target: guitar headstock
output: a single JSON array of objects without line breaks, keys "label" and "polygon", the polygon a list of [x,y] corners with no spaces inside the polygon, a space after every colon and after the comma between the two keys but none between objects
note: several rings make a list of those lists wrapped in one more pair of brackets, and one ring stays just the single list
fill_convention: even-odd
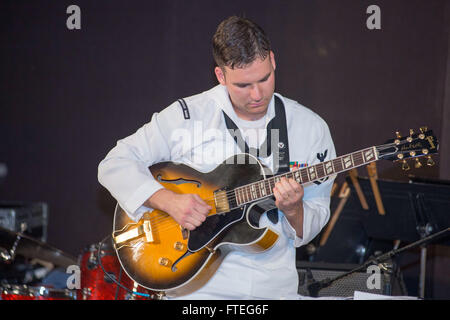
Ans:
[{"label": "guitar headstock", "polygon": [[399,132],[396,132],[396,138],[388,140],[385,144],[376,147],[379,158],[394,161],[402,161],[402,170],[409,170],[409,166],[406,160],[411,158],[415,160],[415,167],[419,168],[423,165],[418,158],[426,157],[426,164],[429,166],[433,166],[434,162],[431,155],[437,153],[439,146],[437,138],[433,134],[432,130],[428,130],[427,127],[421,127],[419,132],[415,133],[411,128],[410,131],[409,136],[401,136]]}]

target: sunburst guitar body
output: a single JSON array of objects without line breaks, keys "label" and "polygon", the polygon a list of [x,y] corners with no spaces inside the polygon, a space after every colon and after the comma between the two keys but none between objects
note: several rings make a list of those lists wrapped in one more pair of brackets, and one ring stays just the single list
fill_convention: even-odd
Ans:
[{"label": "sunburst guitar body", "polygon": [[[213,208],[201,226],[192,231],[185,230],[166,213],[158,210],[146,212],[137,223],[130,219],[121,207],[117,205],[114,218],[113,239],[120,263],[129,277],[142,286],[153,291],[162,292],[169,296],[178,296],[188,294],[202,287],[215,272],[227,254],[234,249],[255,253],[267,250],[278,240],[278,234],[269,228],[258,228],[259,217],[264,211],[255,202],[237,207],[237,203],[232,200],[233,189],[265,178],[266,168],[250,155],[242,154],[228,159],[212,171],[207,173],[200,172],[186,165],[169,162],[158,163],[149,168],[154,178],[166,188],[175,192],[185,194],[197,194]],[[264,207],[271,206],[271,199],[266,199]]]}]

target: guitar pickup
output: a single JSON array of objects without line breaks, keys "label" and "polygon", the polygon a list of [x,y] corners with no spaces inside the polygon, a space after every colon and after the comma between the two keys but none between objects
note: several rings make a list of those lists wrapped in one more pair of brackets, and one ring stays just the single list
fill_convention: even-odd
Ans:
[{"label": "guitar pickup", "polygon": [[116,245],[122,244],[129,241],[142,237],[144,237],[146,243],[150,243],[154,241],[153,235],[152,232],[151,224],[149,220],[145,220],[142,225],[139,226],[129,230],[123,232],[117,236],[113,237],[114,241]]},{"label": "guitar pickup", "polygon": [[228,212],[230,211],[230,206],[227,195],[227,191],[225,190],[219,190],[215,192],[214,193],[214,199],[215,203],[216,211],[218,214]]}]

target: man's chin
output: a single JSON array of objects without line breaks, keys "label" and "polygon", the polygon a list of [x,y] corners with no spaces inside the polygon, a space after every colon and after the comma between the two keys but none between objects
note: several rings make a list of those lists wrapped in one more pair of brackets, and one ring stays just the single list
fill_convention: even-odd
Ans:
[{"label": "man's chin", "polygon": [[247,111],[248,109],[250,113],[254,113],[258,114],[261,113],[265,113],[267,111],[268,107],[268,105],[263,104],[261,105],[254,106],[250,105],[248,106]]},{"label": "man's chin", "polygon": [[255,118],[254,120],[258,119],[265,115],[267,111],[267,107],[266,106],[262,106],[260,107],[256,107],[248,109],[248,114]]}]

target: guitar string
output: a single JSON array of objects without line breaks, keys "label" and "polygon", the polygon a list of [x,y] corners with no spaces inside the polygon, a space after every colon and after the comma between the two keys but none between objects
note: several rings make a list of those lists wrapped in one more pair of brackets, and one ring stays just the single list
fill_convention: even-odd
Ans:
[{"label": "guitar string", "polygon": [[[228,192],[224,195],[221,195],[214,198],[201,199],[207,202],[212,202],[221,203],[227,205],[229,200],[234,200],[229,198],[230,194],[235,194],[235,190]],[[354,153],[352,158],[354,162],[359,163],[361,160],[363,165],[365,163],[362,152],[372,149],[373,147],[358,151]],[[242,189],[246,194],[246,199],[248,195],[251,198],[252,193],[248,186],[249,185],[244,185],[235,189]],[[155,218],[152,222],[157,224],[167,219],[174,219],[170,215],[163,217]],[[263,180],[257,182],[262,182],[266,185],[268,181],[270,188],[271,184],[270,179],[274,180],[275,177]],[[340,159],[353,155],[347,155],[331,160],[332,161],[343,161]],[[301,170],[296,170],[296,171],[286,173],[276,177],[285,176],[294,173]],[[254,201],[253,199],[241,204],[241,206],[247,203]],[[341,172],[333,172],[333,174]],[[236,199],[236,205],[238,200]],[[342,162],[341,165],[343,167]],[[312,168],[313,166],[309,167]],[[345,171],[347,170],[342,170]]]},{"label": "guitar string", "polygon": [[[219,196],[211,198],[206,198],[209,200],[219,199],[220,200],[226,200],[228,196],[232,196],[235,192],[236,189],[245,189],[246,197],[248,192],[251,196],[251,191],[250,189],[253,184],[264,182],[265,183],[270,180],[274,180],[278,177],[295,173],[303,169],[315,167],[321,164],[325,164],[326,162],[322,163],[316,164],[311,166],[300,169],[283,174],[276,177],[271,177],[271,178],[258,181],[245,185],[238,187],[233,190],[229,191],[224,194],[220,194]],[[369,163],[371,161],[364,161],[362,152],[374,149],[374,147],[370,147],[365,149],[330,160],[331,162],[338,161],[346,157],[354,155],[359,158],[354,158],[355,162],[361,160],[365,163]],[[382,151],[396,146],[395,142],[394,143],[386,144],[375,147],[377,150]],[[343,170],[336,172],[331,173],[333,174],[326,175],[323,177],[347,171],[350,168],[343,168]],[[411,151],[421,151],[421,149],[408,150]],[[305,182],[311,182],[310,180]]]},{"label": "guitar string", "polygon": [[[156,226],[160,227],[158,231],[162,232],[180,226],[171,216],[167,214],[167,216],[161,217],[160,218],[154,217],[154,220],[152,222],[157,225]],[[364,160],[364,158],[362,152],[366,150],[362,150],[361,152],[357,152],[357,153],[353,158],[353,162],[357,163],[362,160],[362,164],[368,163]],[[347,155],[331,160],[332,161],[337,160],[341,160],[346,157],[350,156],[352,155]],[[164,225],[164,221],[165,223],[166,221],[171,223],[175,222],[175,225],[169,225],[171,226]],[[392,146],[387,145],[386,146],[382,146],[378,147],[381,151],[382,148],[389,148]],[[222,200],[232,200],[234,199],[228,199],[228,197],[222,197]],[[216,212],[208,215],[209,216],[213,215],[218,214],[223,212]],[[343,168],[342,172],[348,171],[348,168]],[[210,200],[204,199],[205,201],[210,202],[214,201],[215,200]],[[336,174],[337,174],[341,172],[341,171],[337,172],[332,172]],[[241,206],[247,203],[249,202],[241,204]],[[166,228],[162,228],[163,224]],[[236,201],[236,205],[238,205],[237,201],[235,200]],[[290,173],[286,173],[286,175],[288,174]],[[292,173],[294,172],[289,172]],[[237,208],[240,206],[236,207]]]},{"label": "guitar string", "polygon": [[[159,227],[160,226],[167,220],[172,220],[176,222],[170,215],[166,215],[168,216],[157,218],[155,217],[152,222],[157,225],[160,223]],[[353,157],[354,162],[363,161],[362,164],[366,163],[363,158],[362,154],[362,150],[361,152],[358,152],[357,157]],[[241,203],[243,204],[238,205],[237,199],[235,200],[236,206],[237,207],[233,207],[233,209],[243,205],[250,202]],[[229,206],[228,200],[232,201],[234,200],[233,199],[229,199],[226,197],[221,198],[225,201],[224,199],[227,199],[226,204],[228,204]],[[222,213],[224,212],[217,212],[213,213],[208,215],[209,216]],[[208,202],[212,202],[215,200],[208,200],[204,200]],[[341,171],[348,171],[348,168],[342,168],[345,169]],[[172,227],[180,227],[177,224]],[[339,160],[339,158],[336,158],[332,160]],[[165,231],[167,229],[161,229],[161,231]],[[389,148],[389,146],[385,146],[385,148]],[[340,173],[340,171],[338,172],[332,172],[335,173]],[[347,156],[343,156],[344,159]],[[255,200],[250,201],[251,202]]]},{"label": "guitar string", "polygon": [[[246,185],[240,186],[230,191],[219,194],[216,198],[207,198],[207,200],[212,200],[216,199],[223,200],[227,199],[228,196],[234,195],[236,189],[245,189],[246,197],[250,194],[251,196],[251,186],[260,182],[266,183],[271,181],[275,181],[275,179],[283,176],[295,174],[293,173],[303,170],[307,168],[312,168],[321,164],[323,165],[325,162],[320,163],[307,167],[303,168],[273,177],[266,179],[254,182]],[[354,158],[355,162],[362,160],[365,162],[363,158],[362,152],[373,149],[373,146],[359,151],[330,160],[328,161],[338,161],[345,157],[353,155],[359,158]],[[315,179],[310,180],[308,176],[308,180],[305,183],[314,181]],[[331,175],[340,172],[333,172]]]},{"label": "guitar string", "polygon": [[[233,190],[212,198],[208,198],[202,199],[206,202],[221,203],[229,206],[229,201],[234,200],[227,198],[231,195],[235,195],[235,191]],[[367,163],[364,159],[363,152],[373,149],[372,147],[362,150],[346,155],[330,160],[331,161],[342,161],[342,159],[349,156],[353,158],[353,162],[363,161],[362,165]],[[262,183],[266,184],[268,181],[270,186],[270,180],[275,180],[275,178],[292,174],[302,170],[301,169],[294,171],[283,174],[276,177],[273,177],[256,182],[255,183]],[[163,222],[167,219],[173,219],[169,214],[165,217],[155,217],[152,222],[156,224]],[[244,189],[245,192],[247,197],[247,192],[251,199],[252,193],[249,188],[253,183],[238,187],[235,189]],[[378,150],[387,149],[392,147],[396,144],[392,143],[391,144],[387,144],[376,147]],[[254,199],[240,204],[238,205],[238,199],[235,199],[236,204],[238,207],[254,201]],[[342,171],[334,172],[334,168],[332,174],[336,174],[350,170],[344,167]],[[317,164],[308,168],[311,168],[321,164]],[[222,212],[217,212],[213,214],[224,213]],[[311,183],[314,180],[306,181]],[[324,168],[322,169],[325,172]]]},{"label": "guitar string", "polygon": [[[157,217],[150,218],[151,223],[158,227],[160,232],[169,230],[169,229],[177,227],[179,228],[179,224],[176,223],[176,222],[171,216],[167,214],[167,216]],[[357,163],[361,160],[364,165],[365,162],[363,156],[361,152],[357,152],[359,153],[353,157],[353,161]],[[166,227],[167,223],[164,222],[167,222],[171,224],[168,228],[162,228],[163,226]],[[231,200],[226,197],[221,197],[224,202],[226,198],[228,200]],[[213,200],[202,199],[208,202],[211,202],[215,200]],[[218,212],[207,215],[209,216],[217,214],[218,214]],[[290,171],[289,173],[284,174],[282,175],[287,175],[291,173]],[[342,160],[338,158],[332,160]],[[172,224],[174,221],[176,224]],[[343,156],[344,158],[347,156]],[[250,201],[251,202],[254,200]],[[237,206],[237,201],[236,204]],[[243,205],[246,203],[242,204]]]},{"label": "guitar string", "polygon": [[[300,169],[275,177],[271,177],[271,178],[258,181],[245,185],[238,187],[233,190],[219,194],[218,196],[212,198],[208,198],[208,200],[226,200],[230,196],[234,195],[236,189],[242,189],[245,193],[246,198],[249,194],[251,198],[251,186],[261,182],[265,183],[269,182],[270,187],[270,180],[274,180],[279,177],[295,173],[302,170],[308,168],[306,167],[301,169]],[[353,156],[353,160],[360,161],[358,160],[363,160],[363,164],[368,162],[364,161],[362,153],[371,150],[375,147],[371,147],[359,151],[330,160],[329,161],[335,162],[349,156]],[[391,148],[396,146],[394,142],[390,144],[381,145],[374,148],[379,150]],[[325,162],[308,167],[310,168],[315,167],[321,164],[325,164]],[[347,170],[341,170],[343,171],[334,172],[330,175],[334,174],[339,173]],[[310,182],[309,180],[305,182]],[[354,158],[355,156],[358,158]]]},{"label": "guitar string", "polygon": [[[212,198],[202,199],[206,202],[213,202],[217,204],[219,202],[230,205],[228,201],[233,200],[228,198],[231,195],[236,193],[235,190],[240,189],[245,192],[245,197],[247,197],[247,191],[250,199],[252,198],[251,186],[255,183],[251,183],[234,189],[234,190],[225,192]],[[160,217],[154,217],[152,221],[152,217],[150,217],[150,222],[159,229],[158,232],[166,231],[172,228],[181,227],[171,216],[166,213],[166,216]],[[370,150],[374,147],[370,147],[359,151],[330,160],[334,164],[335,161],[341,161],[341,165],[344,158],[350,156],[353,161],[353,168],[356,161],[363,160],[362,165],[366,163],[363,156],[363,151]],[[279,176],[273,177],[259,181],[259,183],[263,182],[265,188],[268,181],[270,188],[271,182],[280,177],[300,171],[300,178],[305,170],[299,169]],[[396,143],[389,143],[391,144],[386,144],[375,147],[377,151],[381,151],[392,147],[396,147]],[[349,168],[342,168],[346,170],[335,172],[334,165],[333,167],[333,173],[329,175],[336,174],[349,170]],[[319,163],[309,168],[314,167],[316,174]],[[312,179],[312,181],[306,172],[309,182],[311,182],[318,179]],[[248,201],[239,205],[242,206],[249,202]],[[235,199],[236,205],[238,205],[238,199]],[[171,223],[171,226],[167,226],[167,223]],[[324,172],[325,174],[325,167],[323,167]],[[166,228],[162,228],[163,224]],[[212,215],[217,214],[217,212],[212,214]],[[354,157],[356,153],[357,158]],[[250,202],[254,201],[253,198]],[[208,216],[212,216],[209,213]]]},{"label": "guitar string", "polygon": [[[293,171],[282,174],[275,177],[273,177],[253,182],[249,184],[240,186],[234,189],[226,192],[222,192],[217,195],[217,196],[209,198],[202,198],[203,201],[225,200],[230,196],[234,195],[236,189],[246,189],[244,190],[247,194],[246,193],[246,197],[250,194],[251,190],[251,186],[255,184],[266,183],[266,184],[269,182],[274,181],[278,178],[289,175],[293,175],[295,172],[300,171],[307,168],[312,168],[319,165],[325,163],[320,163],[315,165],[303,168]],[[355,162],[356,162],[363,159],[362,155],[356,155],[354,156],[359,156],[358,158],[354,158]],[[341,159],[339,158],[341,157],[330,160],[331,161],[337,161]],[[316,179],[309,180],[309,178],[307,179],[310,181],[305,181],[305,183],[314,181]],[[328,175],[326,175],[319,178],[319,179],[324,177]],[[333,172],[331,175],[336,173],[337,172]]]},{"label": "guitar string", "polygon": [[[370,150],[374,147],[371,147],[363,150],[331,160],[332,161],[342,161],[342,159],[349,156],[353,158],[353,162],[359,163],[361,160],[363,165],[367,162],[364,159],[363,152]],[[229,205],[229,201],[233,201],[233,199],[229,199],[230,194],[234,195],[235,191],[231,191],[217,197],[209,199],[202,199],[207,202],[216,202],[218,205],[220,201],[220,203],[225,205]],[[235,189],[243,189],[246,193],[246,197],[249,195],[251,199],[252,195],[251,190],[246,186],[242,186]],[[171,217],[169,216],[167,217],[155,218],[154,223],[157,223]],[[269,179],[264,179],[255,183],[264,183],[265,187],[267,187],[267,181],[271,187]],[[341,173],[339,172],[343,171],[347,171],[349,169],[343,167],[341,162],[341,166],[343,170],[336,172],[333,169],[333,174]],[[380,149],[392,147],[395,144],[386,145],[377,147]],[[281,175],[282,176],[292,174],[300,170],[295,171],[291,172]],[[236,205],[237,205],[239,199],[235,199]],[[249,202],[247,202],[240,204],[241,206]],[[252,198],[250,202],[255,201]],[[325,174],[325,170],[323,167],[323,169]],[[270,179],[274,180],[273,177]]]},{"label": "guitar string", "polygon": [[[170,215],[166,214],[166,216],[158,217],[150,217],[150,221],[153,226],[153,230],[156,232],[165,232],[172,229],[176,228],[180,228],[180,226]],[[212,216],[213,215],[223,213],[223,212],[214,212],[210,214],[208,214],[208,216]],[[232,210],[238,208],[239,206],[233,208],[229,210]],[[237,201],[236,204],[237,206]]]},{"label": "guitar string", "polygon": [[[152,230],[159,232],[164,232],[174,228],[180,228],[180,224],[179,224],[169,215],[165,213],[165,216],[159,217],[148,217],[150,218],[145,220],[150,220]],[[220,213],[217,213],[212,213],[208,214],[208,216],[212,216]]]},{"label": "guitar string", "polygon": [[[322,163],[320,163],[293,171],[274,177],[254,182],[246,185],[240,186],[232,190],[221,193],[217,196],[213,196],[212,198],[206,198],[201,200],[208,201],[227,200],[229,196],[233,196],[236,189],[244,189],[245,193],[246,197],[248,192],[251,198],[251,186],[258,183],[265,183],[269,182],[270,187],[270,181],[280,177],[296,173],[294,172],[302,171],[302,169],[311,168],[315,167],[321,164],[325,164],[325,162]],[[363,160],[363,164],[368,161],[364,161],[363,154],[361,154],[365,151],[372,150],[374,147],[370,147],[365,149],[363,149],[328,161],[332,162],[337,161],[349,156],[355,155],[359,158],[356,158],[356,161]],[[397,145],[394,143],[390,143],[389,144],[379,145],[374,148],[381,151],[384,149],[388,149]],[[342,168],[345,170],[331,173],[333,174],[326,175],[321,178],[331,175],[336,174],[347,171],[349,168]],[[419,151],[419,148],[414,150],[408,150],[411,151]],[[310,182],[316,180],[307,178],[311,181],[305,181]]]},{"label": "guitar string", "polygon": [[[219,193],[217,196],[209,198],[201,198],[205,201],[218,202],[222,202],[224,205],[229,198],[229,197],[235,195],[237,189],[238,189],[244,192],[243,198],[248,198],[252,197],[251,194],[251,186],[255,184],[259,184],[264,183],[266,187],[271,187],[271,183],[275,182],[275,179],[285,176],[292,175],[297,172],[307,168],[309,167],[304,168],[293,171],[274,177],[257,181],[246,185],[240,186],[230,191]],[[364,161],[363,157],[360,153],[369,149],[370,148],[358,152],[353,158],[354,162]],[[303,183],[311,182],[317,179],[314,178],[310,180],[308,176],[308,180]],[[341,161],[340,157],[329,161]],[[340,171],[336,172],[333,169],[333,173],[329,175],[340,173]],[[325,163],[320,163],[308,168],[313,168],[313,167]],[[328,175],[326,175],[319,178],[320,179]],[[250,200],[253,201],[253,199]]]}]

